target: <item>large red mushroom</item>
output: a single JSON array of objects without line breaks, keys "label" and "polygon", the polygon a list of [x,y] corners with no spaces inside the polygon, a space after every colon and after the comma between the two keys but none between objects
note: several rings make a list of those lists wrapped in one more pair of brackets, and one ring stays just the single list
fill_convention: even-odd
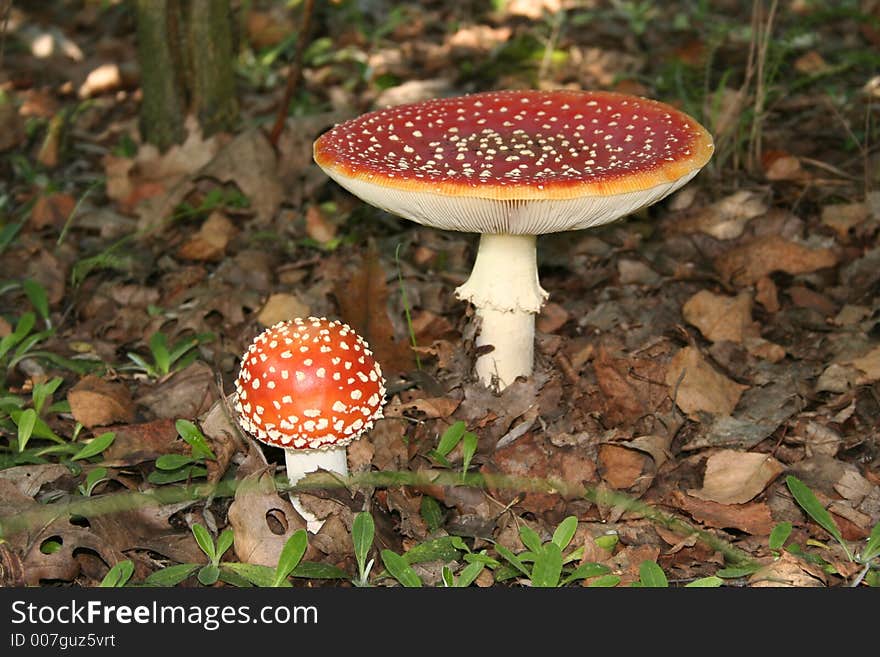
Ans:
[{"label": "large red mushroom", "polygon": [[314,142],[314,160],[335,181],[365,201],[400,216],[432,227],[482,233],[471,277],[455,291],[460,299],[472,302],[481,321],[477,345],[484,347],[476,364],[477,375],[486,385],[503,388],[533,370],[534,321],[548,295],[539,285],[536,256],[536,235],[580,229],[607,223],[656,202],[688,182],[711,159],[713,138],[696,120],[669,105],[650,99],[608,92],[526,90],[489,92],[432,100],[378,110],[337,125]]},{"label": "large red mushroom", "polygon": [[[321,469],[347,476],[348,468],[346,446],[372,427],[374,422],[382,416],[385,388],[381,369],[364,339],[345,323],[314,317],[280,322],[260,333],[252,342],[243,356],[237,381],[234,407],[243,428],[261,442],[284,449],[288,480],[294,484],[306,474]],[[312,515],[304,510],[294,495],[291,501],[313,530],[321,526]]]}]

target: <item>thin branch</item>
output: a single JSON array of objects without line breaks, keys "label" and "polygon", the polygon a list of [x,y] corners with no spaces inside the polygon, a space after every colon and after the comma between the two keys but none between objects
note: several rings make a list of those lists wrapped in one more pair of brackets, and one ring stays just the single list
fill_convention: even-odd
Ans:
[{"label": "thin branch", "polygon": [[[295,493],[344,487],[364,487],[383,488],[401,486],[465,486],[483,489],[496,489],[523,492],[538,492],[584,498],[602,507],[610,507],[640,516],[683,536],[696,535],[702,542],[723,555],[726,561],[734,565],[746,565],[756,563],[751,556],[715,534],[698,528],[683,520],[622,493],[551,479],[540,479],[474,472],[465,474],[447,470],[416,471],[384,471],[363,473],[345,477],[333,473],[321,472],[310,474],[291,487],[285,476],[279,476],[276,482],[277,490]],[[35,527],[46,526],[59,517],[82,516],[88,518],[132,509],[171,504],[190,500],[195,502],[210,498],[232,497],[235,493],[237,482],[222,481],[216,484],[165,486],[145,492],[124,492],[95,497],[76,498],[66,502],[45,505],[10,516],[0,518],[0,537],[7,538]]]}]

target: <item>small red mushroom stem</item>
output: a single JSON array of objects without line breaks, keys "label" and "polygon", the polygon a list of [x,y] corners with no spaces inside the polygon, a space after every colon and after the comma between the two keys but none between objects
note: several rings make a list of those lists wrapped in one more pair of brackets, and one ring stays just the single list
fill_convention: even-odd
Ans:
[{"label": "small red mushroom stem", "polygon": [[536,235],[485,234],[481,236],[477,255],[471,275],[465,283],[456,289],[457,298],[472,302],[481,321],[476,343],[478,347],[492,345],[492,350],[478,357],[475,367],[476,374],[484,385],[504,390],[519,376],[528,377],[533,371],[535,318],[549,294],[540,286],[537,269],[536,250]]}]

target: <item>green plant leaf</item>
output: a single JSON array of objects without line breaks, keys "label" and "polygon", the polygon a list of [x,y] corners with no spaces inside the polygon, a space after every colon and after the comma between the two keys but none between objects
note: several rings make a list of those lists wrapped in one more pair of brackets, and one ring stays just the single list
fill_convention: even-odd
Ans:
[{"label": "green plant leaf", "polygon": [[354,518],[352,524],[352,537],[354,548],[354,552],[360,575],[365,576],[366,561],[373,543],[375,529],[373,517],[367,512],[359,512]]},{"label": "green plant leaf", "polygon": [[[526,525],[523,525],[519,531],[520,538],[524,545],[533,553],[538,554],[542,549],[542,542],[538,534],[532,529]],[[520,555],[520,559],[523,559],[523,555]]]},{"label": "green plant leaf", "polygon": [[200,568],[197,574],[197,578],[199,582],[206,586],[210,586],[216,583],[220,576],[220,567],[212,563],[204,566]]},{"label": "green plant leaf", "polygon": [[58,388],[63,382],[62,377],[56,377],[45,383],[35,384],[32,393],[33,407],[39,416],[42,412],[47,400]]},{"label": "green plant leaf", "polygon": [[559,585],[562,568],[562,553],[558,545],[552,541],[544,545],[536,559],[532,569],[531,581],[533,586],[545,588],[550,587],[555,587]]},{"label": "green plant leaf", "polygon": [[685,585],[686,588],[711,588],[723,586],[723,581],[720,577],[714,576],[708,576],[692,581]]},{"label": "green plant leaf", "polygon": [[98,467],[89,471],[86,476],[84,483],[78,488],[84,496],[90,496],[97,485],[106,478],[108,470],[104,467]]},{"label": "green plant leaf", "polygon": [[155,464],[158,469],[163,470],[174,470],[193,463],[194,459],[190,456],[179,454],[163,454],[157,458]]},{"label": "green plant leaf", "polygon": [[619,541],[619,536],[616,534],[605,534],[595,538],[593,541],[596,546],[604,550],[611,552]]},{"label": "green plant leaf", "polygon": [[466,432],[462,439],[462,472],[466,473],[475,454],[478,446],[478,438],[473,432]]},{"label": "green plant leaf", "polygon": [[197,564],[176,564],[150,574],[144,581],[144,585],[148,586],[167,587],[175,586],[190,577],[196,570],[201,567]]},{"label": "green plant leaf", "polygon": [[428,495],[423,495],[421,501],[420,510],[420,514],[431,532],[435,531],[441,527],[444,519],[444,514],[440,505],[434,498]]},{"label": "green plant leaf", "polygon": [[646,587],[667,588],[668,584],[667,578],[661,567],[655,562],[648,560],[644,560],[639,567],[640,581],[641,585]]},{"label": "green plant leaf", "polygon": [[460,441],[466,430],[466,425],[464,421],[457,421],[446,429],[442,435],[435,451],[442,456],[445,457],[451,452]]},{"label": "green plant leaf", "polygon": [[49,304],[47,292],[43,286],[37,281],[33,279],[27,279],[22,282],[22,286],[28,299],[43,320],[48,320],[49,316]]},{"label": "green plant leaf", "polygon": [[17,428],[17,447],[19,452],[23,452],[34,431],[37,420],[37,415],[34,409],[30,408],[21,412],[16,420]]},{"label": "green plant leaf", "polygon": [[769,549],[776,551],[781,550],[792,531],[792,524],[789,522],[781,522],[774,526],[770,534],[768,543]]},{"label": "green plant leaf", "polygon": [[438,561],[447,562],[455,560],[459,558],[460,552],[455,546],[457,536],[444,536],[424,541],[415,545],[402,556],[408,564],[422,563],[432,561]]},{"label": "green plant leaf", "polygon": [[155,470],[148,475],[148,481],[153,484],[160,485],[203,477],[207,475],[207,468],[195,465],[190,465],[179,469],[166,471],[159,470]]},{"label": "green plant leaf", "polygon": [[568,516],[559,524],[553,534],[552,540],[562,551],[566,548],[574,536],[577,529],[577,518],[574,516]]},{"label": "green plant leaf", "polygon": [[863,563],[867,563],[879,555],[880,555],[880,521],[874,525],[864,548],[861,553],[860,560]]},{"label": "green plant leaf", "polygon": [[208,530],[201,524],[196,523],[192,525],[191,529],[197,543],[202,550],[207,556],[212,563],[215,559],[216,551],[214,542]]},{"label": "green plant leaf", "polygon": [[851,561],[852,557],[839,529],[830,514],[822,505],[809,488],[797,478],[789,474],[786,478],[786,485],[797,502],[811,518],[827,531],[844,549]]},{"label": "green plant leaf", "polygon": [[[275,569],[264,565],[234,562],[227,562],[222,565],[222,570],[227,570],[235,573],[255,586],[268,588],[275,586]],[[281,587],[291,587],[290,583],[286,581],[279,585]]]},{"label": "green plant leaf", "polygon": [[303,561],[298,564],[291,574],[293,577],[311,579],[348,579],[348,573],[334,565],[315,562]]},{"label": "green plant leaf", "polygon": [[149,346],[155,365],[156,370],[159,374],[164,375],[169,373],[171,364],[169,351],[167,345],[167,338],[162,332],[156,332],[150,337]]},{"label": "green plant leaf", "polygon": [[531,574],[528,569],[520,559],[520,558],[503,545],[496,543],[495,546],[495,550],[517,570],[526,577],[531,577]]},{"label": "green plant leaf", "polygon": [[115,432],[105,432],[94,438],[88,442],[75,454],[70,459],[75,460],[86,459],[98,455],[110,446],[115,441]]},{"label": "green plant leaf", "polygon": [[287,540],[281,552],[276,568],[272,586],[276,587],[281,585],[300,562],[308,546],[308,535],[306,529],[299,529]]},{"label": "green plant leaf", "polygon": [[422,586],[422,582],[416,573],[403,557],[388,549],[381,550],[381,558],[389,574],[403,586],[413,588]]},{"label": "green plant leaf", "polygon": [[215,455],[200,429],[191,421],[183,419],[179,419],[175,422],[175,426],[181,438],[191,446],[192,450],[192,456],[197,459],[216,459]]},{"label": "green plant leaf", "polygon": [[610,573],[610,567],[594,562],[588,562],[580,565],[564,578],[561,585],[565,585],[577,580],[588,579],[586,578],[597,577]]},{"label": "green plant leaf", "polygon": [[123,560],[114,565],[107,573],[100,583],[99,587],[123,587],[130,579],[134,571],[134,563],[130,560]]},{"label": "green plant leaf", "polygon": [[223,555],[234,543],[234,533],[231,528],[227,528],[219,535],[216,544],[216,552],[215,561],[219,562]]},{"label": "green plant leaf", "polygon": [[601,576],[594,580],[588,583],[588,587],[605,588],[611,588],[615,587],[620,583],[621,579],[618,575],[609,574],[607,575]]},{"label": "green plant leaf", "polygon": [[478,562],[472,562],[463,567],[457,578],[456,585],[458,587],[467,587],[471,585],[485,568],[485,564]]}]

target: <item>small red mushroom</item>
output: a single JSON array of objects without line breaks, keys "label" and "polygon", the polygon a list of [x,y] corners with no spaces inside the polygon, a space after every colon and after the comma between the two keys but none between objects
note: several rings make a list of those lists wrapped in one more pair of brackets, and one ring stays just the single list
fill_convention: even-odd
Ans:
[{"label": "small red mushroom", "polygon": [[536,256],[536,235],[582,229],[608,223],[662,199],[689,181],[707,163],[713,152],[712,137],[696,120],[673,107],[654,100],[616,93],[567,90],[541,91],[524,90],[489,92],[431,100],[374,111],[343,123],[323,134],[314,144],[314,160],[332,179],[365,201],[407,219],[436,228],[482,233],[471,277],[455,291],[458,297],[474,304],[480,324],[477,346],[486,346],[476,364],[477,375],[487,385],[503,388],[532,371],[535,317],[548,296],[539,284]]},{"label": "small red mushroom", "polygon": [[[383,374],[366,341],[345,323],[324,318],[309,317],[280,322],[258,334],[243,356],[239,375],[236,381],[235,409],[242,427],[261,442],[284,449],[288,480],[294,484],[306,474],[320,468],[344,475],[348,474],[346,446],[373,426],[374,421],[382,417],[385,391]],[[310,529],[321,525],[301,509],[295,496],[292,501],[297,509],[310,523]]]}]

